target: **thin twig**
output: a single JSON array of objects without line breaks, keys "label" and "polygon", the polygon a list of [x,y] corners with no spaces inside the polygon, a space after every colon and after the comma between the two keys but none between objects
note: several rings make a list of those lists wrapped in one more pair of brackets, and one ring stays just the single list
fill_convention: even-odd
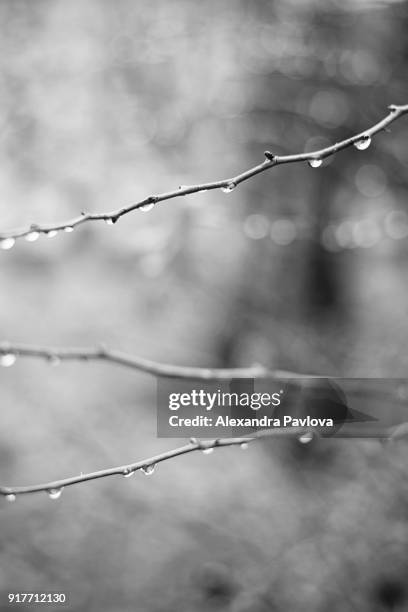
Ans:
[{"label": "thin twig", "polygon": [[[177,366],[159,363],[108,349],[104,346],[96,349],[61,349],[20,344],[0,343],[0,361],[6,358],[2,365],[12,365],[17,357],[26,357],[43,358],[53,363],[65,360],[103,360],[158,376],[210,381],[237,378],[304,378],[308,376],[282,371],[272,371],[260,366],[252,368],[238,368],[212,369]],[[113,475],[129,476],[135,472],[141,470],[148,474],[155,464],[196,450],[209,451],[216,447],[243,445],[263,437],[299,437],[311,430],[303,426],[260,431],[248,437],[218,439],[202,442],[192,439],[189,444],[134,463],[31,486],[0,487],[0,494],[12,502],[17,495],[42,491],[48,492],[52,498],[57,498],[64,487]],[[391,434],[387,428],[360,427],[356,429],[346,422],[335,436],[359,438],[372,437],[388,438]],[[319,428],[313,428],[314,434],[319,435]]]},{"label": "thin twig", "polygon": [[176,190],[148,196],[142,200],[110,212],[104,213],[94,213],[84,212],[80,215],[64,222],[53,224],[41,224],[33,223],[29,226],[0,233],[0,247],[8,249],[13,246],[17,238],[25,237],[29,241],[35,241],[41,233],[52,237],[61,231],[71,232],[76,227],[87,222],[98,221],[104,221],[109,224],[114,224],[123,216],[137,209],[150,210],[158,203],[167,200],[200,192],[217,189],[221,189],[227,192],[231,191],[238,185],[260,173],[282,164],[301,162],[310,162],[318,165],[319,161],[355,144],[365,142],[368,147],[372,137],[377,133],[385,130],[387,126],[404,114],[408,113],[408,105],[393,105],[389,106],[390,113],[378,123],[354,136],[322,149],[296,154],[279,156],[267,151],[265,152],[266,160],[259,164],[231,178],[189,186],[183,186]]},{"label": "thin twig", "polygon": [[57,348],[2,342],[0,346],[0,359],[6,357],[4,365],[7,365],[7,357],[13,362],[18,357],[25,357],[42,358],[55,365],[62,361],[95,361],[99,360],[109,362],[160,377],[177,378],[208,381],[217,380],[226,380],[236,378],[266,379],[275,378],[300,377],[307,376],[291,372],[278,370],[270,370],[260,365],[244,368],[207,368],[184,366],[162,363],[136,356],[132,356],[119,351],[110,349],[103,345],[97,348]]},{"label": "thin twig", "polygon": [[[309,374],[277,369],[269,369],[259,364],[252,366],[236,368],[212,368],[177,365],[159,362],[109,348],[104,344],[91,348],[58,348],[7,342],[3,341],[0,345],[0,366],[12,366],[20,358],[28,358],[43,359],[51,365],[57,365],[65,361],[78,361],[82,363],[93,361],[101,361],[138,371],[160,378],[166,378],[208,382],[215,381],[227,381],[237,379],[266,380],[289,380],[292,385],[301,387],[305,379],[326,379],[334,381],[343,381],[345,377]],[[378,378],[367,378],[347,379],[347,393],[352,395],[356,401],[360,402],[364,397],[366,401],[373,401],[374,396],[378,401],[390,401],[389,392],[381,389],[376,386],[373,390],[371,400],[367,388],[361,389],[361,380],[376,383]],[[387,380],[401,381],[400,378],[387,377]],[[398,396],[393,399],[398,403],[402,403]]]},{"label": "thin twig", "polygon": [[130,476],[136,471],[145,470],[149,473],[149,468],[159,463],[184,454],[199,450],[208,451],[218,446],[230,446],[234,445],[245,444],[256,438],[240,438],[222,439],[203,442],[200,442],[192,438],[188,444],[143,460],[133,463],[79,475],[68,478],[57,480],[31,486],[24,486],[0,487],[0,494],[5,496],[10,495],[14,495],[44,491],[48,492],[61,489],[79,483],[115,475]]},{"label": "thin twig", "polygon": [[[234,446],[241,446],[245,449],[249,443],[265,438],[299,438],[303,435],[312,433],[314,437],[319,437],[324,428],[286,427],[258,431],[250,436],[233,438],[224,438],[202,441],[192,438],[188,444],[136,462],[70,477],[33,485],[23,486],[0,486],[0,495],[4,496],[8,501],[14,501],[18,495],[40,492],[47,492],[51,498],[58,498],[65,487],[89,481],[116,475],[127,477],[131,476],[138,471],[142,471],[147,475],[152,474],[157,464],[194,451],[201,451],[206,454],[212,452],[215,448]],[[382,429],[374,433],[370,430],[356,434],[355,432],[347,433],[347,428],[341,437],[363,437],[376,435],[380,437],[389,438],[388,430]]]}]

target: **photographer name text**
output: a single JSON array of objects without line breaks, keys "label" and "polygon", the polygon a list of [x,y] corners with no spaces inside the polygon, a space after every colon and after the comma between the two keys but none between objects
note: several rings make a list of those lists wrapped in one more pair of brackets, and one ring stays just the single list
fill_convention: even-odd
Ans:
[{"label": "photographer name text", "polygon": [[172,427],[218,427],[222,428],[239,427],[265,427],[269,428],[296,427],[334,427],[334,423],[333,419],[313,418],[309,416],[298,418],[289,415],[285,415],[281,418],[273,418],[265,416],[257,418],[234,418],[227,416],[219,416],[215,419],[209,416],[199,415],[188,418],[173,415],[169,417],[169,425]]}]

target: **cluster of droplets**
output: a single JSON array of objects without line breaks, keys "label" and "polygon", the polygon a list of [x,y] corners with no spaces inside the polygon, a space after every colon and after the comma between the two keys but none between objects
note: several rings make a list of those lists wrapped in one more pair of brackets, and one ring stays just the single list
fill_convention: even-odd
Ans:
[{"label": "cluster of droplets", "polygon": [[[9,367],[13,366],[16,362],[19,353],[8,350],[3,349],[0,355],[0,366],[5,367]],[[59,366],[61,362],[61,358],[56,353],[50,353],[46,355],[47,362],[52,366]]]},{"label": "cluster of droplets", "polygon": [[[29,242],[34,242],[38,240],[40,236],[40,232],[38,230],[34,229],[28,233],[24,236],[25,240]],[[43,232],[46,237],[48,238],[52,238],[56,237],[59,232],[57,231],[59,230],[51,230]],[[74,227],[69,225],[61,229],[61,231],[63,231],[67,233],[71,233],[74,231]]]},{"label": "cluster of droplets", "polygon": [[[353,143],[354,147],[359,150],[364,150],[368,149],[371,143],[371,137],[368,135],[364,135]],[[316,157],[311,157],[308,161],[309,166],[313,168],[317,168],[321,166],[323,161],[322,158]]]},{"label": "cluster of droplets", "polygon": [[[189,439],[190,443],[190,444],[197,445],[201,450],[203,454],[211,454],[214,450],[215,444],[211,443],[211,445],[207,446],[203,446],[198,440],[198,439],[193,437]],[[248,442],[240,442],[239,446],[242,450],[246,450],[250,447],[249,446]]]},{"label": "cluster of droplets", "polygon": [[[64,487],[57,487],[55,488],[50,488],[46,490],[46,492],[48,496],[51,500],[56,500],[60,498],[62,494],[63,488]],[[17,497],[15,493],[11,492],[5,495],[5,500],[10,503],[12,503],[16,501]]]},{"label": "cluster of droplets", "polygon": [[[40,231],[33,226],[31,230],[22,237],[28,242],[33,242],[37,241],[40,237],[41,233],[43,234],[48,238],[55,238],[61,230],[67,233],[70,233],[74,231],[74,227],[69,225],[64,227],[59,230],[54,229],[45,231]],[[8,237],[0,238],[0,250],[9,250],[13,248],[16,243],[16,238],[11,236]]]},{"label": "cluster of droplets", "polygon": [[[156,464],[152,463],[154,464],[149,464],[144,466],[140,468],[140,470],[144,475],[148,476],[153,475],[156,469]],[[132,476],[136,473],[137,469],[131,467],[127,467],[122,471],[124,478],[128,478]]]}]

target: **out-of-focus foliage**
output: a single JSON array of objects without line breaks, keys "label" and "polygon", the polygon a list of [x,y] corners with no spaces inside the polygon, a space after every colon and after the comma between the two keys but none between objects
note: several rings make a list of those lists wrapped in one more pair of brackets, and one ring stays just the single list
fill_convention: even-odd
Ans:
[{"label": "out-of-focus foliage", "polygon": [[[83,210],[107,211],[154,193],[189,183],[228,177],[260,161],[266,148],[278,153],[300,152],[352,135],[384,117],[388,103],[406,104],[407,8],[406,2],[332,1],[176,1],[0,1],[3,29],[0,44],[0,212],[2,229],[37,221],[63,220]],[[22,241],[1,256],[1,337],[11,341],[63,345],[93,345],[101,342],[158,360],[197,365],[245,365],[255,363],[323,374],[362,376],[407,374],[406,269],[408,230],[406,179],[408,122],[403,118],[374,140],[368,151],[346,150],[315,170],[306,165],[279,166],[228,194],[211,192],[163,203],[149,214],[133,213],[112,227],[90,223],[71,234],[30,244]],[[57,502],[33,495],[2,505],[0,591],[12,591],[67,591],[71,610],[117,611],[266,610],[387,610],[399,599],[406,605],[403,581],[407,573],[406,472],[407,449],[402,444],[383,448],[378,442],[321,442],[305,446],[294,443],[258,445],[245,452],[230,448],[208,456],[188,456],[163,464],[151,478],[111,479],[67,489]],[[155,437],[155,381],[142,375],[101,364],[50,365],[21,359],[13,368],[0,370],[1,398],[0,476],[3,484],[38,482],[142,458],[172,445]]]}]

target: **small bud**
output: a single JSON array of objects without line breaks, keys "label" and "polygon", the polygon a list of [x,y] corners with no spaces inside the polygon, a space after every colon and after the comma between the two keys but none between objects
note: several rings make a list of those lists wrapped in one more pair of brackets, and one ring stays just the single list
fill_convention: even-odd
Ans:
[{"label": "small bud", "polygon": [[276,156],[272,153],[269,151],[265,151],[264,154],[266,158],[270,161],[274,161]]}]

